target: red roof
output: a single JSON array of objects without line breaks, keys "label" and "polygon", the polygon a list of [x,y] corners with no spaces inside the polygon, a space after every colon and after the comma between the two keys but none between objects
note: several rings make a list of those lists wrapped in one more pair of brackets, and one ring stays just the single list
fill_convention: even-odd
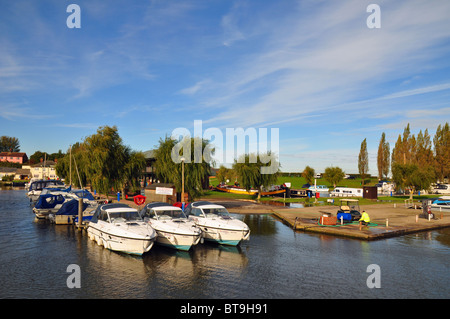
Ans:
[{"label": "red roof", "polygon": [[26,156],[26,153],[16,152],[0,152],[0,156],[17,157],[22,157]]}]

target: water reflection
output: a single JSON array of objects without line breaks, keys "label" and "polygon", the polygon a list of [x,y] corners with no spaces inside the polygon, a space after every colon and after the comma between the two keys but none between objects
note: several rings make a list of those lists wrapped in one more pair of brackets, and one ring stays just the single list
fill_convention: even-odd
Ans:
[{"label": "water reflection", "polygon": [[[251,232],[250,241],[244,241],[239,247],[228,247],[206,243],[195,246],[187,253],[155,245],[150,252],[140,258],[107,250],[88,239],[86,235],[67,225],[54,225],[44,221],[33,222],[34,217],[24,191],[0,191],[0,278],[2,282],[0,298],[231,298],[436,298],[449,298],[448,258],[450,251],[450,229],[421,233],[371,242],[295,231],[268,215],[233,215],[249,225]],[[382,272],[382,289],[368,289],[366,285],[368,264],[379,264]],[[81,269],[81,289],[69,289],[66,284],[67,276],[66,269],[69,264],[78,264]]]}]

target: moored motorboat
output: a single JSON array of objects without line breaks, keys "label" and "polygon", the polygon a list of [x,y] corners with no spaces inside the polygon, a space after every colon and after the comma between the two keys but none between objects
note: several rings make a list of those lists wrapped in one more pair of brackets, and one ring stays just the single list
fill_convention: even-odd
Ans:
[{"label": "moored motorboat", "polygon": [[72,198],[67,192],[63,192],[61,193],[54,193],[43,194],[39,196],[37,201],[34,207],[33,206],[33,211],[38,219],[43,219],[48,218],[49,214],[56,213],[62,206],[66,201]]},{"label": "moored motorboat", "polygon": [[27,195],[30,199],[30,201],[35,201],[40,197],[41,193],[44,188],[64,188],[65,186],[63,182],[59,180],[36,180],[32,182],[28,185],[27,191]]},{"label": "moored motorboat", "polygon": [[433,201],[431,205],[431,209],[435,210],[444,211],[450,211],[450,196],[443,196],[434,200]]},{"label": "moored motorboat", "polygon": [[[79,213],[79,199],[71,199],[65,201],[57,212],[48,214],[48,219],[53,223],[58,225],[62,225],[73,224]],[[87,201],[82,201],[82,209],[81,207],[83,222],[91,219],[98,205],[93,205]]]},{"label": "moored motorboat", "polygon": [[236,246],[243,240],[248,240],[250,235],[250,228],[243,222],[230,216],[229,212],[223,206],[203,201],[191,203],[186,207],[185,212],[203,232],[203,238],[206,240],[216,242],[220,244]]},{"label": "moored motorboat", "polygon": [[202,232],[195,224],[193,221],[189,220],[183,212],[181,208],[169,205],[170,204],[159,202],[147,204],[140,212],[141,217],[153,227],[157,233],[156,243],[159,244],[177,249],[186,251],[190,249],[193,245],[197,245],[201,240]]},{"label": "moored motorboat", "polygon": [[87,230],[89,238],[108,249],[115,251],[122,252],[130,254],[141,255],[151,249],[155,241],[157,235],[154,229],[148,224],[143,221],[136,209],[132,208],[125,204],[116,203],[114,204],[105,204],[98,206],[88,225]]}]

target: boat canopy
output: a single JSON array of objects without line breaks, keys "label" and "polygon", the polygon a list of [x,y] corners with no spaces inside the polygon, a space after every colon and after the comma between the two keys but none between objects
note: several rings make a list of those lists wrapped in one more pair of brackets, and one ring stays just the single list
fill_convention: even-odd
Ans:
[{"label": "boat canopy", "polygon": [[80,198],[85,198],[89,200],[95,200],[95,199],[91,193],[87,190],[85,189],[82,189],[78,190],[73,190],[72,193],[73,193]]},{"label": "boat canopy", "polygon": [[[56,214],[57,215],[77,215],[79,206],[78,205],[79,201],[76,199],[71,199],[73,200],[66,201],[58,211]],[[82,210],[84,211],[87,208],[88,204],[83,202]]]},{"label": "boat canopy", "polygon": [[40,195],[38,200],[35,206],[36,209],[47,209],[54,208],[56,205],[61,204],[65,202],[65,198],[62,195],[58,194],[43,194],[45,195]]}]

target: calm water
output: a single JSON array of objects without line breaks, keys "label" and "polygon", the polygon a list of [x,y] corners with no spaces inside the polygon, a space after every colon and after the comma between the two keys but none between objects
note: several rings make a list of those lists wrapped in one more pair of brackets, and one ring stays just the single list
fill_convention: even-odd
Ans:
[{"label": "calm water", "polygon": [[[209,244],[197,245],[191,252],[179,252],[156,246],[144,257],[133,257],[109,251],[99,246],[69,226],[57,226],[44,222],[36,222],[24,190],[2,189],[0,193],[0,298],[231,298],[259,298],[263,299],[290,298],[450,298],[449,264],[450,260],[450,230],[436,231],[372,242],[347,239],[296,232],[269,216],[261,215],[236,215],[250,226],[252,234],[249,242],[243,242],[239,248],[222,247]],[[368,289],[366,282],[369,275],[366,267],[371,264],[379,264],[381,273],[381,289]],[[66,282],[69,275],[66,267],[71,264],[78,264],[81,269],[81,288],[68,289]]]}]

